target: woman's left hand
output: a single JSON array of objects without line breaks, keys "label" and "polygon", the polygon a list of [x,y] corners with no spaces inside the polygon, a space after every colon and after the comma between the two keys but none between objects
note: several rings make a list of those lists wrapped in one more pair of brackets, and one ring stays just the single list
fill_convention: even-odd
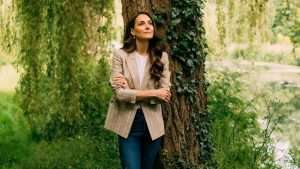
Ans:
[{"label": "woman's left hand", "polygon": [[125,78],[122,74],[120,74],[118,75],[113,78],[113,82],[112,87],[115,89],[123,88],[127,88],[128,86],[127,80]]}]

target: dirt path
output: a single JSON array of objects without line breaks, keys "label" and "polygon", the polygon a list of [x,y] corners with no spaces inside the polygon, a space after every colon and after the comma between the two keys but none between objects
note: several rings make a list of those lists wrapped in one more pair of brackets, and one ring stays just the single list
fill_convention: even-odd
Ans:
[{"label": "dirt path", "polygon": [[19,75],[14,67],[10,64],[6,64],[6,65],[0,67],[0,91],[14,91],[19,79]]},{"label": "dirt path", "polygon": [[213,67],[219,69],[227,69],[232,71],[245,72],[249,72],[251,77],[256,80],[262,83],[276,82],[283,83],[289,85],[294,85],[300,87],[300,67],[298,66],[280,64],[265,62],[251,61],[247,61],[223,60],[219,60],[221,61],[206,62],[208,68]]}]

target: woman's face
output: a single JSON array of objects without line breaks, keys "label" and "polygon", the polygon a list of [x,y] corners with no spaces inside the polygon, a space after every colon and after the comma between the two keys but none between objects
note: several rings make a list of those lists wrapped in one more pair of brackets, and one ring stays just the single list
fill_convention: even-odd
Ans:
[{"label": "woman's face", "polygon": [[144,14],[139,14],[135,20],[134,28],[131,30],[131,34],[137,38],[137,39],[142,40],[149,40],[153,38],[154,34],[154,27],[152,21],[150,17]]}]

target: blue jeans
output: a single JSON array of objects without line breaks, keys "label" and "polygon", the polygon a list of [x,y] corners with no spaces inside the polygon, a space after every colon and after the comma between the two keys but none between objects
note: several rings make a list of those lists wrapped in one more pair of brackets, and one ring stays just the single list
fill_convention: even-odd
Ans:
[{"label": "blue jeans", "polygon": [[120,136],[118,136],[119,146],[120,158],[122,166],[122,169],[153,169],[154,163],[157,155],[160,149],[161,141],[161,137],[152,141],[150,135],[144,116],[144,115],[141,109],[138,109],[131,129],[128,138],[126,139]]}]

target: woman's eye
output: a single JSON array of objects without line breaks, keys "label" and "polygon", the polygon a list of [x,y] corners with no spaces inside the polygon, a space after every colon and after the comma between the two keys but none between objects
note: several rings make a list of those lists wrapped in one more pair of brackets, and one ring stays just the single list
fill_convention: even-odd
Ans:
[{"label": "woman's eye", "polygon": [[139,22],[138,24],[139,26],[144,25],[147,23],[150,25],[154,25],[153,24],[152,22]]}]

